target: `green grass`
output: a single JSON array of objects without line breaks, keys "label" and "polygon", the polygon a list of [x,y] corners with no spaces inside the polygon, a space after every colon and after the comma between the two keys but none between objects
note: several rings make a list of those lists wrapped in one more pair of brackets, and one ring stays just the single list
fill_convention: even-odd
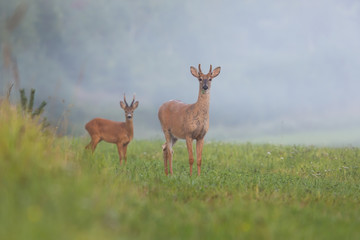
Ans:
[{"label": "green grass", "polygon": [[45,132],[30,119],[26,120],[13,110],[1,107],[0,115],[0,239],[200,239],[357,239],[360,235],[360,149],[352,147],[334,148],[307,146],[290,146],[255,144],[236,144],[217,142],[209,142],[204,145],[202,175],[190,177],[187,151],[184,141],[177,142],[174,149],[174,176],[165,177],[161,149],[162,141],[132,141],[128,149],[128,163],[120,168],[115,145],[100,143],[94,154],[83,150],[89,139],[77,138],[56,138],[51,133]]}]

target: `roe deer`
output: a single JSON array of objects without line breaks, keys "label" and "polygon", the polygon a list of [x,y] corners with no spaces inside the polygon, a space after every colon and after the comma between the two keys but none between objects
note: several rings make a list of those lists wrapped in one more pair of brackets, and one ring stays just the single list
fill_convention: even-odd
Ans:
[{"label": "roe deer", "polygon": [[138,107],[139,103],[138,101],[134,102],[135,100],[135,94],[129,107],[128,103],[126,101],[125,93],[124,96],[124,102],[120,100],[120,106],[125,112],[126,122],[118,122],[100,118],[96,118],[88,122],[85,127],[91,137],[91,141],[86,147],[86,149],[91,149],[93,153],[98,143],[103,140],[110,143],[115,143],[117,146],[119,156],[120,166],[122,163],[122,159],[125,158],[125,164],[127,159],[126,157],[127,147],[130,142],[133,138],[133,114],[134,110]]},{"label": "roe deer", "polygon": [[178,139],[185,139],[189,156],[190,172],[190,177],[192,174],[192,166],[194,161],[192,149],[192,145],[194,138],[196,141],[197,172],[200,176],[203,144],[204,139],[209,127],[209,106],[211,82],[213,78],[219,75],[221,68],[217,67],[212,72],[212,65],[210,65],[209,73],[203,74],[201,70],[201,66],[199,63],[198,71],[195,67],[190,67],[191,74],[199,80],[199,93],[197,102],[193,104],[186,104],[176,100],[172,100],[165,103],[159,108],[158,116],[165,136],[166,141],[162,147],[164,160],[165,174],[168,175],[168,163],[169,161],[170,174],[173,174],[172,167],[172,161],[173,153],[172,148]]}]

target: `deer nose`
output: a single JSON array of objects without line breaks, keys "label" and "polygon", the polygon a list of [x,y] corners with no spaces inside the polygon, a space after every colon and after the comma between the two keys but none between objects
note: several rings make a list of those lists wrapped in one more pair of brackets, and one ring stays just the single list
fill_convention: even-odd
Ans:
[{"label": "deer nose", "polygon": [[206,86],[205,84],[203,87],[204,90],[207,90],[208,88],[207,84]]},{"label": "deer nose", "polygon": [[127,118],[130,119],[132,118],[131,114],[127,114]]}]

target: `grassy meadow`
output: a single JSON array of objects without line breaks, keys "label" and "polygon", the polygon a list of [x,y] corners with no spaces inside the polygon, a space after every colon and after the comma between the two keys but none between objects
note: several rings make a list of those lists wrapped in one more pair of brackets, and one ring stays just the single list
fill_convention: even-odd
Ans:
[{"label": "grassy meadow", "polygon": [[174,148],[174,176],[165,177],[161,149],[162,141],[154,140],[131,141],[128,150],[128,163],[124,166],[119,166],[116,146],[101,142],[93,155],[84,149],[90,138],[57,138],[49,131],[45,131],[33,120],[24,117],[15,110],[3,104],[0,109],[0,239],[358,239],[360,235],[360,149],[355,147],[330,148],[299,145],[236,144],[219,142],[206,142],[203,152],[202,175],[190,177],[187,151],[184,141],[179,141]]}]

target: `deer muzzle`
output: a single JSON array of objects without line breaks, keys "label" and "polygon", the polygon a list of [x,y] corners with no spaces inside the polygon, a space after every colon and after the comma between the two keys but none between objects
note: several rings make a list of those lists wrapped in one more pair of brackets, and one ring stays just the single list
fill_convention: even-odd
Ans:
[{"label": "deer muzzle", "polygon": [[206,91],[209,87],[208,86],[208,79],[203,79],[202,84],[202,89]]}]

